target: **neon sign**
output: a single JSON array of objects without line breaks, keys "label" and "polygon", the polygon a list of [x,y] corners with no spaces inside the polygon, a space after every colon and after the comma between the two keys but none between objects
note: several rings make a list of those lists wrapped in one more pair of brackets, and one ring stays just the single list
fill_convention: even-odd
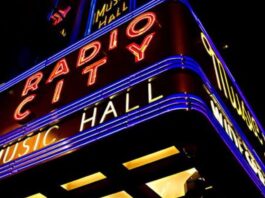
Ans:
[{"label": "neon sign", "polygon": [[225,69],[223,64],[218,57],[215,52],[207,38],[202,32],[201,35],[201,39],[204,47],[207,53],[211,57],[213,68],[214,66],[215,81],[217,85],[217,90],[220,91],[220,94],[228,104],[232,110],[238,117],[241,122],[244,123],[243,128],[246,132],[247,137],[249,137],[254,140],[255,144],[256,152],[259,153],[260,158],[264,161],[264,155],[265,157],[264,149],[264,145],[265,137],[252,114],[248,108],[242,97],[237,90],[230,77]]},{"label": "neon sign", "polygon": [[118,18],[128,13],[129,9],[130,0],[111,0],[106,2],[102,1],[97,1],[96,7],[94,11],[94,15],[93,19],[92,28],[93,31],[97,30],[107,25]]},{"label": "neon sign", "polygon": [[[89,43],[67,56],[62,58],[47,68],[32,75],[22,82],[12,88],[16,94],[14,98],[7,93],[3,96],[5,101],[12,101],[12,107],[8,107],[2,112],[6,112],[0,120],[1,124],[0,128],[2,134],[22,125],[33,119],[35,119],[50,112],[59,107],[90,93],[107,84],[140,69],[144,67],[145,57],[148,51],[152,51],[151,45],[155,43],[155,31],[159,30],[155,23],[156,19],[156,14],[152,12],[147,12],[132,20],[128,25],[112,31],[100,39],[95,40]],[[125,67],[122,65],[116,65],[117,61],[128,65],[128,61],[131,67]],[[120,72],[114,72],[111,76],[109,75],[115,66]],[[18,102],[17,94],[21,96]],[[10,110],[14,112],[11,118]],[[126,54],[123,58],[120,54]],[[133,65],[137,63],[139,65]]]},{"label": "neon sign", "polygon": [[246,144],[242,139],[227,116],[225,114],[221,107],[219,106],[218,101],[217,101],[213,98],[210,102],[213,115],[217,120],[221,126],[222,126],[229,137],[234,143],[236,147],[244,157],[253,170],[257,175],[261,182],[265,185],[265,175],[257,161],[251,152]]},{"label": "neon sign", "polygon": [[[9,162],[31,159],[36,156],[41,160],[42,152],[48,152],[50,159],[72,149],[80,148],[86,142],[96,141],[92,136],[103,137],[131,126],[127,123],[137,124],[151,118],[172,110],[181,109],[203,111],[209,117],[214,119],[209,119],[225,142],[257,185],[263,185],[259,188],[264,189],[264,133],[239,90],[236,84],[222,62],[204,31],[198,27],[188,9],[179,2],[168,2],[145,12],[136,14],[135,18],[123,24],[113,22],[111,27],[106,32],[99,30],[96,35],[73,50],[62,55],[46,68],[34,72],[25,79],[4,92],[0,97],[0,101],[10,101],[10,105],[2,108],[4,113],[0,114],[0,127],[1,133],[10,138],[5,144],[0,152],[0,156],[3,166],[8,166]],[[165,84],[167,80],[158,76],[168,70],[173,74],[176,68],[183,70],[192,70],[202,79],[203,83],[217,99],[210,102],[209,95],[205,96],[205,90],[197,89],[197,83],[190,83],[182,78],[181,82]],[[142,86],[146,88],[138,93],[145,93],[141,99],[136,100],[137,95],[132,92]],[[173,107],[167,109],[169,102]],[[161,86],[155,85],[156,79]],[[213,109],[209,112],[203,108]],[[69,145],[69,150],[63,147]],[[16,136],[17,129],[20,134]],[[172,105],[168,100],[173,100]],[[191,89],[191,85],[196,88]],[[199,97],[203,98],[203,103]],[[55,155],[53,149],[57,151]]]},{"label": "neon sign", "polygon": [[4,164],[18,158],[47,146],[58,141],[57,137],[56,136],[59,129],[59,125],[54,125],[43,131],[35,135],[30,135],[25,138],[22,140],[17,140],[17,142],[11,145],[9,145],[5,147],[0,150],[0,164]]},{"label": "neon sign", "polygon": [[[85,64],[89,63],[82,71],[82,75],[88,74],[87,86],[93,85],[96,81],[99,68],[107,63],[108,58],[106,56],[94,62],[90,63],[99,53],[101,49],[101,41],[95,41],[83,47],[79,50],[76,67],[84,66]],[[127,34],[129,38],[137,37],[147,32],[153,25],[156,18],[155,14],[148,12],[135,18],[127,27],[126,32],[135,32],[132,34]],[[138,62],[144,59],[145,52],[149,45],[155,33],[151,33],[145,37],[140,45],[133,42],[126,47],[131,54],[135,55],[135,62]],[[69,68],[66,59],[60,59],[56,64],[51,73],[46,81],[46,85],[47,84],[51,83],[54,79],[65,75],[69,73]],[[43,77],[43,72],[39,72],[28,78],[25,84],[24,88],[22,92],[22,97],[27,95],[29,91],[35,91],[39,88],[39,84]],[[29,116],[30,112],[29,110],[24,111],[26,112],[21,113],[22,109],[25,105],[33,100],[37,95],[33,94],[24,99],[15,110],[14,115],[15,120],[21,120]],[[52,103],[58,102],[62,91],[63,87],[64,80],[59,80],[55,86],[53,98]],[[135,25],[139,23],[144,20],[148,22],[140,29],[135,31]],[[112,33],[110,36],[110,44],[114,41],[111,40],[113,38]]]},{"label": "neon sign", "polygon": [[[149,79],[142,83],[111,96],[106,100],[96,102],[96,103],[84,108],[72,115],[70,121],[69,119],[58,121],[51,125],[37,131],[33,131],[27,136],[22,139],[19,139],[11,145],[7,145],[0,150],[0,164],[4,164],[11,161],[37,150],[38,150],[65,138],[69,137],[75,134],[96,126],[109,120],[130,112],[139,108],[145,105],[150,104],[164,97],[164,94],[168,94],[169,90],[162,89],[160,85],[162,81],[168,81],[167,84],[169,84],[170,80],[175,74],[167,74],[155,79]],[[138,97],[138,92],[145,93],[145,96]]]},{"label": "neon sign", "polygon": [[241,99],[239,94],[228,79],[228,76],[221,62],[218,58],[208,41],[206,37],[202,32],[201,35],[202,41],[206,50],[211,57],[213,61],[214,70],[215,70],[216,79],[218,86],[219,90],[223,93],[226,99],[231,103],[232,107],[236,110],[238,115],[241,116],[241,117],[251,132],[256,136],[262,146],[264,143],[264,137],[262,133],[261,133],[257,124],[255,120],[247,108],[243,100]]},{"label": "neon sign", "polygon": [[[94,62],[92,60],[96,57],[101,49],[101,45],[100,41],[95,41],[83,47],[79,50],[77,62],[76,67],[84,66],[85,64],[89,63],[82,71],[82,75],[88,74],[87,86],[93,85],[96,81],[99,68],[106,64],[108,59],[106,56]],[[28,78],[26,82],[23,90],[21,96],[27,96],[24,100],[19,104],[14,113],[14,120],[20,120],[25,119],[30,114],[30,110],[26,110],[23,112],[21,112],[25,105],[33,100],[37,96],[34,94],[28,96],[27,95],[29,91],[35,91],[39,89],[39,84],[43,77],[43,72],[39,72]],[[134,34],[128,34],[129,38],[137,37],[143,34],[149,30],[153,26],[155,19],[155,14],[151,13],[146,13],[135,18],[128,26],[126,32],[134,32]],[[151,33],[145,37],[140,45],[133,42],[126,47],[131,54],[135,55],[135,62],[138,62],[144,59],[145,52],[155,34],[156,33]],[[46,85],[47,84],[51,83],[54,79],[65,75],[69,73],[69,69],[68,64],[65,59],[60,59],[56,64],[51,73],[46,81]],[[55,86],[53,97],[51,102],[54,103],[59,102],[59,100],[63,87],[64,80],[59,80]],[[143,20],[145,20],[148,19],[146,25],[139,30],[135,30],[135,24],[137,24]],[[114,41],[110,40],[110,44]],[[111,40],[113,38],[111,33]]]}]

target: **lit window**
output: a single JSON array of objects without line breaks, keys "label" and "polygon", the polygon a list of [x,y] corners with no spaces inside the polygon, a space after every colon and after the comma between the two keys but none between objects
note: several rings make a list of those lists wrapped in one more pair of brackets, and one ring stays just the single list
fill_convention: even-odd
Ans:
[{"label": "lit window", "polygon": [[40,193],[35,193],[37,194],[34,194],[30,196],[26,197],[27,198],[46,198],[46,196],[44,196],[44,195]]},{"label": "lit window", "polygon": [[125,191],[122,191],[112,194],[102,197],[103,198],[132,198],[132,196],[131,196],[127,193]]},{"label": "lit window", "polygon": [[123,167],[124,166],[129,170],[140,167],[147,164],[163,159],[179,153],[179,150],[174,146],[172,146],[165,149],[149,154],[125,163],[123,163]]},{"label": "lit window", "polygon": [[187,191],[187,187],[186,183],[188,179],[192,177],[198,171],[194,168],[192,168],[169,176],[153,181],[146,183],[147,186],[157,193],[160,197],[167,198],[172,198],[181,197],[185,195]]},{"label": "lit window", "polygon": [[101,180],[106,178],[106,176],[100,172],[99,172],[92,174],[78,179],[64,184],[60,186],[63,188],[68,191],[84,186]]}]

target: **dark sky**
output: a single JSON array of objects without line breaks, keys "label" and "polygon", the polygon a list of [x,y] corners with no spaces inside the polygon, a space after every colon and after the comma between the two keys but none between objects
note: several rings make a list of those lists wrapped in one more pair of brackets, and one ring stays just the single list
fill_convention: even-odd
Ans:
[{"label": "dark sky", "polygon": [[[265,89],[265,84],[263,80],[265,76],[262,70],[265,65],[263,61],[263,49],[265,45],[264,30],[264,20],[263,7],[254,1],[248,2],[225,0],[190,0],[195,10],[205,27],[208,33],[212,38],[242,90],[255,112],[259,120],[265,125],[265,96],[262,96]],[[0,65],[0,83],[4,82],[11,78],[11,73],[18,73],[27,67],[17,64],[22,56],[29,56],[26,49],[22,55],[18,53],[20,45],[31,46],[34,44],[36,35],[42,36],[48,33],[45,27],[46,14],[50,7],[50,0],[15,0],[11,1],[4,1],[1,6],[0,19],[1,58]],[[36,53],[41,52],[43,46],[47,45],[48,40],[42,39],[42,41],[36,49]],[[24,65],[35,65],[39,60],[29,60]],[[222,49],[225,44],[229,45],[229,49]],[[39,57],[40,61],[43,57]]]}]

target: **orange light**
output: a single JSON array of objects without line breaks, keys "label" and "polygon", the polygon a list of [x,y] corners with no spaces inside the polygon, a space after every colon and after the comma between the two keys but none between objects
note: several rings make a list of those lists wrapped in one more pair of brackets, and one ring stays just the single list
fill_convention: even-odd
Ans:
[{"label": "orange light", "polygon": [[92,174],[78,179],[64,184],[60,186],[63,188],[68,191],[75,190],[73,189],[79,188],[86,185],[102,180],[106,178],[106,176],[100,172],[99,172]]},{"label": "orange light", "polygon": [[157,193],[160,197],[167,198],[172,198],[181,197],[185,195],[187,191],[186,187],[186,183],[188,179],[192,177],[198,171],[194,168],[193,168],[169,176],[153,181],[146,183],[147,186]]},{"label": "orange light", "polygon": [[55,88],[54,95],[52,100],[52,104],[53,104],[59,101],[61,93],[61,91],[63,86],[64,80],[60,80],[57,84]]},{"label": "orange light", "polygon": [[145,165],[171,156],[180,153],[178,149],[174,146],[172,146],[165,149],[149,154],[133,160],[129,161],[125,163],[123,163],[123,166],[127,168],[129,170],[131,170]]},{"label": "orange light", "polygon": [[64,75],[70,72],[69,71],[68,65],[65,58],[61,60],[55,65],[55,66],[49,77],[46,82],[47,84],[50,83],[56,78],[61,75]]},{"label": "orange light", "polygon": [[[91,60],[97,55],[101,48],[101,43],[99,41],[95,41],[87,45],[80,49],[77,61],[77,67],[78,67],[90,61]],[[88,50],[92,50],[92,51],[88,57],[86,54],[86,53]]]},{"label": "orange light", "polygon": [[119,191],[121,192],[114,193],[100,198],[134,198],[128,194],[128,193],[124,191]]},{"label": "orange light", "polygon": [[36,95],[34,94],[33,94],[29,96],[24,99],[19,105],[16,109],[14,115],[14,119],[17,120],[21,120],[27,117],[31,112],[30,110],[27,110],[22,113],[21,111],[24,106],[25,105],[29,102],[33,100],[34,99]]},{"label": "orange light", "polygon": [[111,50],[117,47],[118,41],[117,36],[118,38],[118,29],[113,30],[110,34],[110,37],[109,50]]},{"label": "orange light", "polygon": [[156,33],[152,33],[150,34],[144,38],[143,42],[139,45],[135,43],[133,43],[129,44],[126,48],[131,52],[132,52],[133,55],[134,53],[135,58],[135,62],[138,62],[144,59],[145,55],[145,52],[151,41],[155,34]]},{"label": "orange light", "polygon": [[[153,25],[156,20],[156,16],[155,13],[151,12],[147,12],[139,16],[132,20],[130,24],[128,26],[126,30],[126,33],[129,38],[131,38],[139,36],[143,34],[149,30]],[[137,24],[143,20],[147,20],[147,22],[144,27],[143,27],[140,29],[136,29]]]},{"label": "orange light", "polygon": [[40,82],[43,76],[42,72],[38,72],[27,79],[26,83],[22,92],[22,96],[28,95],[27,94],[30,89],[31,90],[33,91],[38,89],[38,85]]},{"label": "orange light", "polygon": [[87,86],[93,85],[95,82],[97,76],[97,72],[98,68],[99,67],[106,63],[107,61],[107,57],[105,57],[96,62],[90,65],[83,69],[82,74],[85,74],[90,73],[88,80]]}]

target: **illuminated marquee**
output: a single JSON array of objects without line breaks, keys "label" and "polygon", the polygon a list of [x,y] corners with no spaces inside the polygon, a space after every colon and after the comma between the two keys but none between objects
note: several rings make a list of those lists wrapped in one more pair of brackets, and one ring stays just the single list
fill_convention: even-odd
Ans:
[{"label": "illuminated marquee", "polygon": [[254,156],[250,151],[247,145],[244,141],[240,136],[238,132],[235,128],[230,120],[222,108],[219,104],[217,100],[213,97],[210,101],[212,112],[214,116],[222,127],[228,136],[235,145],[238,150],[246,160],[247,162],[251,167],[262,183],[264,186],[265,184],[265,175],[261,167],[257,161]]},{"label": "illuminated marquee", "polygon": [[[263,184],[265,184],[264,173],[261,167],[251,152],[251,150],[244,142],[230,120],[226,117],[226,113],[221,106],[216,107],[218,103],[217,99],[207,94],[210,91],[202,92],[204,86],[198,81],[194,75],[184,70],[177,70],[174,72],[170,71],[155,78],[151,78],[143,82],[111,96],[106,100],[95,103],[72,115],[70,121],[69,118],[56,122],[53,125],[39,131],[34,134],[27,137],[26,138],[4,148],[0,152],[0,158],[2,165],[37,150],[45,147],[58,141],[81,132],[82,133],[91,129],[96,132],[93,128],[100,124],[103,124],[109,120],[115,120],[123,117],[125,123],[128,122],[125,115],[138,109],[142,109],[147,105],[151,105],[157,102],[171,100],[177,93],[198,92],[201,98],[203,98],[212,109],[213,115],[224,128],[227,134],[235,144],[236,148],[240,151],[241,155],[245,157],[246,161],[253,170],[258,176]],[[187,94],[178,97],[183,99],[182,104],[188,104],[187,108],[183,105],[182,109],[190,108],[193,109],[193,107],[187,102],[191,100]],[[183,87],[182,83],[186,81],[186,85]],[[89,132],[90,136],[94,136],[93,133]],[[195,83],[197,87],[193,87]],[[138,94],[140,91],[141,95]]]},{"label": "illuminated marquee", "polygon": [[[154,95],[152,79],[149,79],[148,81],[139,85],[135,87],[130,88],[125,92],[119,93],[119,95],[110,96],[108,101],[100,101],[96,103],[91,106],[85,108],[81,111],[73,115],[71,120],[67,121],[63,121],[57,122],[53,125],[46,128],[31,134],[23,139],[18,141],[12,145],[9,145],[0,150],[0,164],[6,163],[47,146],[65,138],[88,129],[89,128],[94,127],[112,118],[115,118],[136,109],[140,108],[144,105],[150,104],[164,97],[161,95]],[[147,94],[142,98],[146,101],[140,100],[139,104],[135,95],[139,92]],[[158,86],[157,81],[154,85]]]},{"label": "illuminated marquee", "polygon": [[[102,40],[96,40],[85,45],[75,52],[57,61],[49,67],[32,75],[22,82],[12,88],[12,92],[17,93],[11,96],[7,92],[3,97],[2,101],[12,101],[3,112],[1,120],[1,134],[5,133],[22,125],[31,120],[46,114],[53,110],[74,100],[92,92],[105,85],[131,73],[143,68],[145,60],[144,59],[148,50],[152,50],[151,46],[154,41],[156,25],[155,26],[156,16],[153,12],[148,12],[137,17],[126,26],[124,32],[120,32],[118,28],[103,37]],[[115,64],[117,60],[125,65],[130,62],[130,68]],[[144,22],[140,28],[135,25]],[[114,65],[119,72],[113,72]],[[128,44],[123,43],[125,38],[128,40]],[[120,54],[126,54],[126,57],[122,57]],[[19,101],[17,95],[21,96]],[[133,39],[137,39],[136,43]],[[111,55],[106,55],[107,52]],[[111,72],[113,75],[109,75]],[[10,110],[14,112],[12,114]]]},{"label": "illuminated marquee", "polygon": [[[27,162],[28,158],[37,163],[46,160],[41,157],[44,151],[49,158],[53,158],[61,154],[81,147],[79,138],[88,143],[95,141],[92,136],[102,137],[130,127],[130,123],[136,124],[171,110],[190,109],[204,112],[232,152],[259,188],[264,192],[264,132],[227,69],[204,30],[200,29],[186,6],[179,2],[168,2],[141,13],[135,14],[135,18],[119,26],[113,21],[111,29],[106,32],[100,32],[91,39],[86,39],[79,45],[60,57],[43,69],[35,72],[22,81],[6,90],[1,95],[0,101],[10,101],[9,105],[3,107],[0,117],[0,130],[3,135],[0,159],[3,166],[9,166],[9,162],[16,161],[31,165],[34,162]],[[176,68],[181,70],[191,70],[202,79],[201,88],[182,79],[180,84],[173,81],[166,86],[166,79],[160,80],[159,75],[168,71],[174,74]],[[138,94],[139,99],[132,92],[142,86],[146,89],[138,92],[145,93],[144,99]],[[162,89],[153,83],[157,80],[160,82]],[[168,110],[169,104],[171,100],[174,107]],[[37,156],[39,161],[32,160]],[[192,85],[197,89],[191,89]],[[187,57],[192,57],[195,61]]]},{"label": "illuminated marquee", "polygon": [[236,110],[238,115],[241,116],[241,117],[251,132],[256,136],[262,146],[264,143],[264,134],[262,134],[255,120],[248,109],[247,108],[245,103],[238,92],[237,91],[235,87],[231,82],[225,69],[222,63],[217,56],[209,43],[209,42],[206,37],[202,32],[201,35],[202,41],[207,52],[212,59],[215,72],[216,79],[218,86],[219,89],[223,94],[227,100],[231,103],[232,107]]}]

